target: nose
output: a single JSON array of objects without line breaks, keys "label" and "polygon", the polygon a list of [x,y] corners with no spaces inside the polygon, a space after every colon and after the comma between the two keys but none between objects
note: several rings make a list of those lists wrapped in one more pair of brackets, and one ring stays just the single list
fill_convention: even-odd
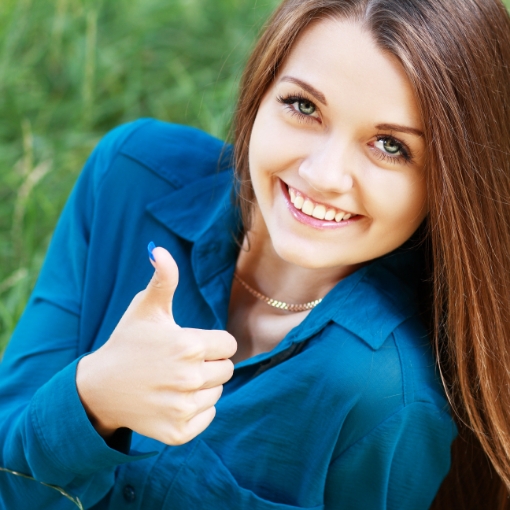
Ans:
[{"label": "nose", "polygon": [[344,194],[351,190],[354,186],[354,171],[355,158],[354,151],[349,146],[346,141],[340,141],[336,137],[323,141],[312,149],[302,161],[300,165],[298,173],[311,187],[322,193],[337,193]]}]

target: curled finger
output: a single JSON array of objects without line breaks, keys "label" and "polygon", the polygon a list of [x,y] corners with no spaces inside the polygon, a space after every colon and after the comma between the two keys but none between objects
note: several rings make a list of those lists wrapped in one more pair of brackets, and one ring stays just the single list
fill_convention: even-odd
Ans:
[{"label": "curled finger", "polygon": [[224,359],[226,360],[206,361],[202,363],[201,371],[203,383],[201,386],[202,389],[209,388],[224,384],[232,377],[234,370],[234,365],[230,359]]}]

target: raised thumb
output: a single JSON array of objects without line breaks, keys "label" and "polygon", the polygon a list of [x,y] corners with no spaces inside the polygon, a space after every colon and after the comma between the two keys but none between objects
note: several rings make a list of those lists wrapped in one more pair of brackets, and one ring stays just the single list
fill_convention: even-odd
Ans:
[{"label": "raised thumb", "polygon": [[150,302],[150,305],[158,307],[172,316],[172,302],[179,278],[179,273],[177,264],[169,252],[165,249],[161,247],[157,247],[151,242],[148,247],[150,260],[155,269],[154,274],[147,287],[146,299]]}]

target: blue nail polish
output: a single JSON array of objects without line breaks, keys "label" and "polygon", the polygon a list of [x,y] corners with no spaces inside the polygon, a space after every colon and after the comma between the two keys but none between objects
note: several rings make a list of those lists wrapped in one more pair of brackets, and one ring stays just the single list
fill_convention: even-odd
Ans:
[{"label": "blue nail polish", "polygon": [[151,241],[148,246],[148,250],[149,256],[152,261],[156,262],[155,258],[152,252],[156,246],[155,246],[154,242]]}]

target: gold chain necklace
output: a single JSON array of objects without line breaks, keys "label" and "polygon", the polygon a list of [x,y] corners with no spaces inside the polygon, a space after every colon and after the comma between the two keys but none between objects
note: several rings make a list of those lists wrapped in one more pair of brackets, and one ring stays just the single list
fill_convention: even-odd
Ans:
[{"label": "gold chain necklace", "polygon": [[276,300],[265,296],[251,287],[242,279],[234,272],[234,277],[249,292],[254,296],[259,299],[271,306],[277,308],[290,311],[291,312],[298,312],[312,309],[319,304],[322,300],[322,298],[307,303],[301,304],[291,304]]}]

